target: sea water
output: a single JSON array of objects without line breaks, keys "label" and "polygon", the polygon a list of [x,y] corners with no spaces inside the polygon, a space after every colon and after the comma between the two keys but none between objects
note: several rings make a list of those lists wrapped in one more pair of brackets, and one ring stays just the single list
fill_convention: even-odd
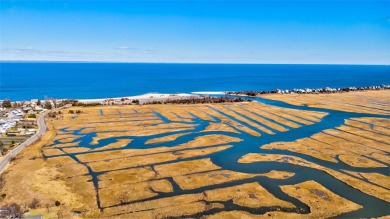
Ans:
[{"label": "sea water", "polygon": [[8,98],[12,101],[50,98],[66,98],[85,99],[130,96],[152,92],[165,93],[174,93],[202,91],[230,91],[253,90],[265,90],[305,88],[341,87],[390,84],[390,66],[380,65],[287,65],[265,64],[164,64],[132,63],[65,63],[31,62],[0,62],[0,99]]}]

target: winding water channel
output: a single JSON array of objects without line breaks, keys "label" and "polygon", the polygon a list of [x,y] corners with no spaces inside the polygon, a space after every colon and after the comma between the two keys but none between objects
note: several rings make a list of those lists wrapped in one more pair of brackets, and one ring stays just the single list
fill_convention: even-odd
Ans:
[{"label": "winding water channel", "polygon": [[[342,125],[346,119],[361,117],[390,118],[390,116],[346,112],[317,108],[310,108],[306,106],[295,106],[283,102],[258,98],[251,99],[270,105],[286,108],[329,113],[320,122],[309,125],[301,124],[301,128],[289,128],[277,122],[271,121],[290,130],[286,132],[280,132],[271,128],[275,135],[265,133],[249,124],[238,120],[214,108],[210,108],[227,117],[262,134],[259,138],[238,130],[239,133],[216,131],[201,132],[211,123],[193,115],[192,122],[181,122],[189,124],[197,124],[190,134],[179,137],[175,140],[170,142],[150,144],[145,144],[147,140],[174,134],[185,133],[189,130],[171,132],[147,136],[126,136],[109,138],[101,140],[96,144],[91,144],[92,140],[96,133],[83,134],[79,133],[84,129],[68,132],[81,137],[72,142],[79,142],[79,147],[98,148],[102,147],[121,139],[133,139],[126,147],[115,149],[109,149],[105,151],[129,149],[144,149],[163,146],[170,147],[190,141],[199,136],[214,134],[222,134],[243,139],[243,141],[228,143],[233,146],[228,149],[207,155],[193,158],[180,159],[180,161],[191,160],[203,158],[210,158],[213,163],[222,169],[245,173],[266,173],[272,170],[286,171],[296,173],[293,177],[286,179],[272,179],[265,177],[257,177],[189,190],[182,190],[171,178],[167,178],[172,184],[175,192],[169,193],[159,193],[159,195],[142,201],[185,194],[200,193],[206,190],[231,186],[251,182],[257,182],[276,197],[282,200],[293,203],[296,207],[292,209],[281,208],[280,211],[291,211],[305,214],[310,212],[308,206],[297,199],[289,196],[281,191],[280,186],[285,185],[291,185],[310,180],[314,180],[333,192],[353,202],[363,206],[360,210],[338,215],[337,218],[376,217],[389,214],[389,203],[353,188],[343,182],[320,170],[286,163],[274,162],[237,163],[238,159],[249,153],[259,153],[289,155],[296,156],[311,162],[337,171],[346,170],[361,172],[374,172],[389,175],[389,165],[385,168],[362,168],[352,167],[341,162],[335,163],[319,159],[306,155],[283,150],[264,150],[260,146],[274,142],[283,141],[293,141],[313,135],[327,129],[335,128]],[[235,205],[232,201],[224,202],[225,210],[243,210],[253,213],[261,214],[276,209],[269,207],[263,207],[255,209]],[[96,190],[96,195],[99,209],[104,210],[100,205],[98,189],[98,176],[107,172],[95,172],[87,166]],[[86,166],[75,156],[91,152],[80,152],[82,153],[66,154],[78,162]],[[165,124],[171,122],[163,116],[154,112]],[[259,123],[236,111],[235,113],[253,122]],[[212,214],[221,209],[215,209],[203,213]],[[217,123],[219,119],[209,114]],[[64,155],[48,156],[43,155],[47,158]],[[158,164],[173,163],[171,161]],[[101,116],[105,115],[101,110]],[[53,144],[59,144],[58,140]]]}]

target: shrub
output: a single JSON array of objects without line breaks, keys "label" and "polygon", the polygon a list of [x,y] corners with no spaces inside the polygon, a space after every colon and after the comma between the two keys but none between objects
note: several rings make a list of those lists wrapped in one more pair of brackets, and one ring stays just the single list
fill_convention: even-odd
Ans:
[{"label": "shrub", "polygon": [[36,118],[36,115],[34,114],[30,114],[29,113],[28,118]]},{"label": "shrub", "polygon": [[55,206],[57,206],[57,207],[61,205],[62,204],[58,201],[55,201]]},{"label": "shrub", "polygon": [[29,208],[35,209],[39,207],[40,203],[40,201],[36,198],[34,198],[31,203],[30,202]]},{"label": "shrub", "polygon": [[52,105],[49,101],[45,101],[44,107],[47,109],[52,109]]},{"label": "shrub", "polygon": [[68,114],[69,113],[70,114],[74,114],[74,110],[69,110]]},{"label": "shrub", "polygon": [[3,99],[2,105],[3,107],[8,108],[12,107],[11,102],[10,100],[6,99],[4,101]]}]

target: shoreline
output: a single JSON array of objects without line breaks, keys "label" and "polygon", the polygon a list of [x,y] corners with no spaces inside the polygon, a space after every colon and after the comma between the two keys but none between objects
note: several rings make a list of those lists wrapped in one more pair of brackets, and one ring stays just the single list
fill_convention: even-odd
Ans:
[{"label": "shoreline", "polygon": [[[58,99],[54,98],[50,98],[46,100],[40,100],[41,102],[50,101],[61,101],[74,100],[81,103],[86,104],[105,104],[115,102],[115,103],[126,102],[130,102],[134,100],[138,101],[142,103],[159,102],[163,102],[169,100],[195,99],[197,98],[206,97],[210,95],[226,95],[242,97],[254,97],[262,95],[273,94],[313,94],[336,93],[364,91],[390,90],[390,85],[382,85],[378,86],[354,87],[336,88],[332,88],[328,87],[322,88],[312,88],[300,89],[282,90],[278,89],[270,91],[260,91],[262,90],[254,91],[195,91],[187,93],[156,93],[152,92],[133,96],[113,97],[95,98],[86,99],[70,98],[64,98]],[[13,103],[31,102],[38,101],[38,99],[31,99],[33,100],[15,101],[10,101]],[[10,100],[6,98],[0,101],[0,103],[5,100]]]},{"label": "shoreline", "polygon": [[240,96],[256,97],[257,96],[271,94],[322,94],[341,93],[350,92],[367,91],[371,91],[390,90],[390,85],[379,85],[381,86],[377,86],[355,87],[333,88],[328,87],[322,88],[315,88],[297,89],[295,88],[291,90],[282,90],[278,89],[271,91],[234,91],[226,92],[225,95]]},{"label": "shoreline", "polygon": [[[148,100],[155,101],[159,101],[169,99],[182,99],[195,98],[199,97],[198,95],[194,95],[186,93],[171,94],[151,93],[147,93],[145,94],[133,96],[119,97],[112,98],[114,97],[101,98],[95,99],[73,99],[78,101],[79,102],[89,104],[93,103],[110,102],[115,102],[123,100],[131,101],[135,100],[144,101],[150,101]],[[64,100],[72,100],[70,99],[61,99]]]}]

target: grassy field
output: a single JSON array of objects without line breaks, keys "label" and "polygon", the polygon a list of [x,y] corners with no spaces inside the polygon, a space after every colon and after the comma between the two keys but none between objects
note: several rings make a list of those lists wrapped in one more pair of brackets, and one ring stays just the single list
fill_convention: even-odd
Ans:
[{"label": "grassy field", "polygon": [[[1,194],[7,194],[1,201],[2,205],[14,202],[28,208],[34,199],[40,200],[36,211],[51,217],[94,217],[152,218],[181,217],[236,218],[261,216],[322,218],[335,216],[362,208],[362,206],[346,199],[313,180],[279,186],[269,191],[262,181],[273,180],[279,183],[291,179],[297,174],[293,171],[282,170],[238,172],[219,165],[220,159],[239,165],[266,165],[270,162],[310,168],[321,171],[366,194],[390,203],[390,177],[379,173],[363,171],[337,170],[298,157],[302,155],[326,162],[348,166],[352,168],[386,168],[389,164],[390,120],[385,118],[363,117],[350,118],[342,125],[293,141],[272,143],[252,146],[256,139],[268,138],[316,124],[326,119],[327,113],[308,110],[299,110],[277,107],[254,102],[247,103],[192,105],[172,105],[72,107],[73,111],[80,110],[84,112],[76,115],[65,112],[56,118],[47,119],[48,129],[40,141],[22,151],[3,174]],[[241,148],[243,155],[237,159],[231,159],[229,151]],[[308,212],[284,197],[293,197],[309,208]],[[370,112],[385,112],[389,108],[383,107]],[[291,155],[275,153],[274,150],[295,153]],[[47,206],[53,207],[53,211],[45,213]],[[347,101],[352,97],[346,96],[342,100]],[[54,207],[56,200],[61,204]],[[302,96],[297,103],[303,103]],[[341,109],[338,105],[330,108]],[[350,103],[357,104],[357,100]],[[273,190],[280,191],[281,195]]]}]

